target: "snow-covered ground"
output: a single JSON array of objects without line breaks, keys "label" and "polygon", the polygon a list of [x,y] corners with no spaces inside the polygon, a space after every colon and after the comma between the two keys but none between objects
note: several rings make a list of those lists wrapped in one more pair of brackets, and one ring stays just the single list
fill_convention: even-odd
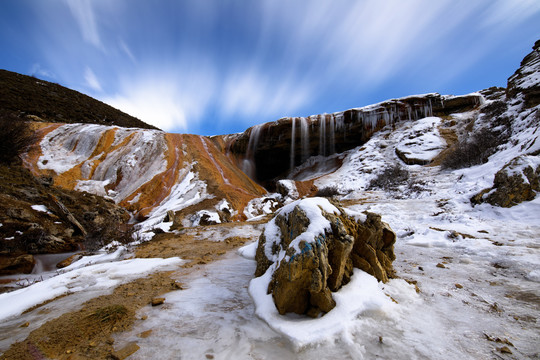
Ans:
[{"label": "snow-covered ground", "polygon": [[[515,120],[511,139],[485,164],[453,171],[433,167],[403,164],[396,154],[395,148],[407,148],[419,158],[431,159],[444,143],[435,127],[442,122],[437,118],[382,131],[361,147],[345,153],[342,167],[331,174],[318,178],[315,183],[320,188],[336,185],[349,209],[356,212],[370,211],[379,213],[397,234],[395,267],[398,278],[383,284],[357,270],[351,282],[335,295],[337,307],[322,318],[314,319],[292,315],[280,316],[272,308],[272,303],[259,298],[256,292],[248,291],[255,271],[254,243],[183,277],[176,275],[186,289],[168,293],[163,306],[142,308],[136,316],[147,320],[137,320],[131,331],[116,334],[115,346],[119,348],[134,340],[141,347],[129,359],[163,358],[202,359],[305,359],[320,358],[365,359],[381,358],[386,359],[540,359],[540,198],[509,208],[500,208],[486,204],[471,206],[470,197],[493,185],[493,175],[516,156],[528,154],[537,165],[538,155],[531,155],[540,149],[533,109],[519,113],[511,107]],[[34,327],[72,307],[62,308],[67,302],[64,297],[49,304],[49,313],[42,316],[34,311],[16,318],[24,309],[55,296],[55,288],[64,292],[80,288],[81,294],[95,294],[99,284],[115,284],[133,271],[151,271],[152,266],[175,265],[164,260],[140,264],[134,259],[132,263],[116,262],[79,268],[13,293],[0,295],[0,319],[5,319],[1,327],[0,352],[30,330],[17,327],[24,320],[31,319]],[[420,188],[412,189],[406,183],[389,192],[382,190],[366,190],[372,180],[386,168],[400,163],[409,172],[412,179],[421,180]],[[218,226],[196,228],[202,238],[218,238],[233,234],[255,236],[257,229],[241,224],[237,227],[224,223],[224,231]],[[251,202],[246,214],[257,207],[270,210],[273,203],[260,199]],[[12,297],[23,296],[34,300],[24,306]],[[474,126],[485,126],[485,121],[479,117]],[[43,298],[36,295],[50,292],[49,297]]]}]

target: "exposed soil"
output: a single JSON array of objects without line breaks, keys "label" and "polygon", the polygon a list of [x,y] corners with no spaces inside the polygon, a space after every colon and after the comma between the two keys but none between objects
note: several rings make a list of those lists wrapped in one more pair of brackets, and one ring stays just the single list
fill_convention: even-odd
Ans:
[{"label": "exposed soil", "polygon": [[[135,251],[135,256],[142,258],[160,257],[165,258],[178,256],[188,261],[176,271],[159,272],[117,287],[112,294],[98,297],[86,302],[80,310],[66,313],[31,332],[26,340],[14,344],[2,355],[0,359],[43,359],[47,358],[62,359],[123,359],[139,349],[133,342],[121,349],[114,349],[113,333],[129,330],[136,320],[145,320],[144,316],[140,319],[135,315],[139,309],[151,303],[153,299],[166,292],[183,290],[183,285],[171,279],[171,274],[175,273],[175,278],[182,277],[203,266],[222,257],[225,253],[253,239],[238,237],[230,237],[222,241],[198,240],[197,231],[187,231],[179,235],[170,233],[158,234],[150,241],[139,246]],[[229,223],[224,226],[234,226]]]}]

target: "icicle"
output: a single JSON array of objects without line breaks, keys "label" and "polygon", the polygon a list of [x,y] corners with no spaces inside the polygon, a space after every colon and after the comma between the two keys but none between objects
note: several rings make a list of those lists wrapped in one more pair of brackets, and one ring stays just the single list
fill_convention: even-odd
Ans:
[{"label": "icicle", "polygon": [[319,133],[320,137],[319,142],[319,154],[323,156],[325,156],[326,146],[326,115],[320,115],[319,118]]},{"label": "icicle", "polygon": [[255,157],[255,153],[258,143],[263,123],[259,125],[256,125],[252,127],[249,138],[248,145],[246,149],[246,153],[242,165],[242,171],[250,177],[250,178],[255,179],[256,171]]},{"label": "icicle", "polygon": [[291,120],[292,127],[291,130],[291,140],[290,159],[290,169],[291,173],[294,168],[295,164],[295,136],[296,131],[295,127],[296,119],[294,116]]},{"label": "icicle", "polygon": [[304,162],[309,156],[309,126],[308,121],[305,117],[301,117],[300,120],[301,129],[301,134],[302,162]]},{"label": "icicle", "polygon": [[334,116],[332,113],[330,116],[329,131],[330,129],[329,140],[329,155],[334,154],[335,152],[335,123]]}]

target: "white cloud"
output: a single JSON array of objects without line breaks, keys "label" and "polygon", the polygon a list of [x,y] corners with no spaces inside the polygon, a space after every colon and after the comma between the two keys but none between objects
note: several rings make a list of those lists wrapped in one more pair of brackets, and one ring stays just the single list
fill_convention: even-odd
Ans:
[{"label": "white cloud", "polygon": [[212,98],[215,87],[215,79],[210,68],[204,66],[190,71],[179,64],[177,67],[163,66],[136,76],[126,74],[120,81],[120,89],[116,95],[103,99],[103,101],[125,112],[159,128],[166,131],[186,131],[189,125],[198,123],[206,110]]},{"label": "white cloud", "polygon": [[223,113],[228,117],[239,116],[247,118],[252,117],[277,117],[289,114],[306,104],[311,94],[309,88],[296,79],[288,76],[274,77],[270,74],[265,74],[261,71],[253,69],[240,68],[231,72],[224,80],[224,85],[221,93],[220,104]]},{"label": "white cloud", "polygon": [[102,92],[103,90],[100,83],[97,78],[93,71],[87,66],[85,70],[84,77],[87,85],[92,89],[99,92]]},{"label": "white cloud", "polygon": [[44,77],[52,79],[56,78],[55,74],[50,71],[50,70],[42,68],[42,66],[38,63],[37,63],[32,66],[30,73],[31,75],[40,77]]},{"label": "white cloud", "polygon": [[95,46],[99,48],[101,47],[101,43],[99,34],[93,9],[91,0],[65,0],[71,12],[78,24],[84,39],[86,41]]}]

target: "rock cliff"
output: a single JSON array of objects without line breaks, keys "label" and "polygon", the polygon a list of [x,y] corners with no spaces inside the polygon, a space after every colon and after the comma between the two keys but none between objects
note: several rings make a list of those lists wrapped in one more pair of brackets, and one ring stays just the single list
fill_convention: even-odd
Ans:
[{"label": "rock cliff", "polygon": [[238,166],[254,179],[271,188],[273,180],[286,177],[291,170],[313,156],[319,155],[326,156],[352,149],[365,143],[376,131],[400,121],[412,121],[435,115],[442,115],[469,110],[481,104],[482,96],[475,94],[460,96],[443,96],[435,93],[390,100],[369,106],[334,113],[295,118],[283,118],[276,121],[255,126],[234,137],[228,137],[226,144],[227,150],[236,157]]}]

